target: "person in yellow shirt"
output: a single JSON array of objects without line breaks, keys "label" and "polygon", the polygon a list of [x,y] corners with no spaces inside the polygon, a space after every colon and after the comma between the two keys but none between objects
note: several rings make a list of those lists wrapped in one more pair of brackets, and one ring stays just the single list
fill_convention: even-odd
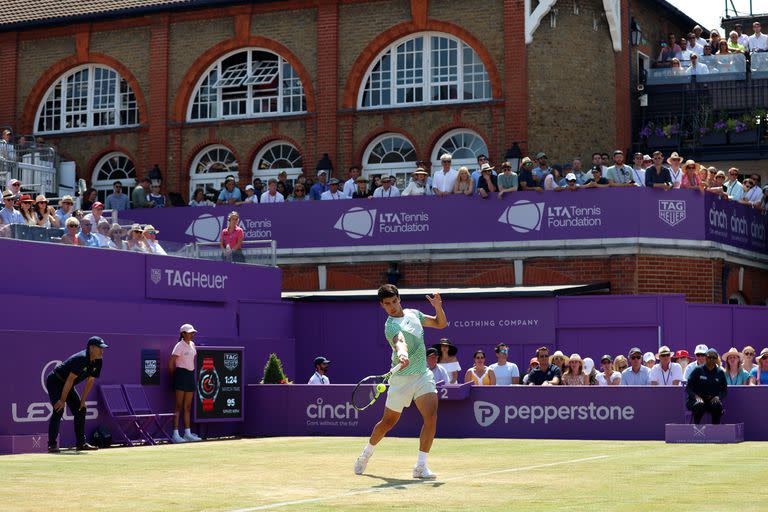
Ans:
[{"label": "person in yellow shirt", "polygon": [[495,372],[485,365],[485,353],[481,350],[477,350],[473,355],[474,366],[466,371],[464,382],[470,382],[474,385],[488,385],[492,386],[496,384]]}]

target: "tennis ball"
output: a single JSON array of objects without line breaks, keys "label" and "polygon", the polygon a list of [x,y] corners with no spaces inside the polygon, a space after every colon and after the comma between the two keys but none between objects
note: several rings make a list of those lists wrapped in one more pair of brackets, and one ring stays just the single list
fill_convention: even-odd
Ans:
[{"label": "tennis ball", "polygon": [[384,384],[378,384],[376,387],[376,391],[380,393],[384,392],[386,389],[386,385]]}]

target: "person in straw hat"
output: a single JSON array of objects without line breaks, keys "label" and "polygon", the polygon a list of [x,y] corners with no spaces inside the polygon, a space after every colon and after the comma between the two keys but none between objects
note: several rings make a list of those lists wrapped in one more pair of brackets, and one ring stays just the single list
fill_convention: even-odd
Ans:
[{"label": "person in straw hat", "polygon": [[670,175],[672,179],[673,188],[680,188],[682,183],[682,179],[683,173],[681,165],[682,165],[683,159],[677,152],[673,152],[667,160],[668,165],[669,163]]},{"label": "person in straw hat", "polygon": [[743,369],[742,355],[736,348],[732,347],[722,356],[727,383],[729,386],[736,385],[754,385],[754,381],[747,371]]},{"label": "person in straw hat", "polygon": [[680,188],[699,189],[701,188],[702,184],[699,173],[702,166],[693,160],[688,159],[683,166],[683,175]]},{"label": "person in straw hat", "polygon": [[655,365],[651,370],[649,378],[651,385],[674,386],[678,386],[683,379],[683,371],[680,364],[671,361],[673,353],[667,346],[662,346],[656,356],[661,363]]},{"label": "person in straw hat", "polygon": [[768,348],[763,348],[758,357],[756,366],[752,368],[750,374],[756,385],[768,385]]},{"label": "person in straw hat", "polygon": [[589,376],[585,373],[583,361],[581,357],[578,353],[573,353],[569,359],[567,368],[563,375],[562,384],[567,386],[584,385],[589,385]]},{"label": "person in straw hat", "polygon": [[430,195],[431,192],[427,185],[428,172],[423,168],[419,166],[412,174],[412,178],[401,194],[403,196],[419,196]]}]

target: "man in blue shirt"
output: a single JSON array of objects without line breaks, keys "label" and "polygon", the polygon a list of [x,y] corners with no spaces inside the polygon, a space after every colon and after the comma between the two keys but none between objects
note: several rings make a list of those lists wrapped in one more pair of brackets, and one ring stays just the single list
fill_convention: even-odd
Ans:
[{"label": "man in blue shirt", "polygon": [[80,223],[81,231],[77,235],[80,242],[83,246],[94,247],[98,247],[100,246],[99,242],[97,238],[92,232],[92,221],[86,218],[84,218]]},{"label": "man in blue shirt", "polygon": [[[77,451],[98,449],[86,442],[85,433],[86,400],[96,378],[100,376],[102,365],[103,350],[109,347],[101,337],[93,336],[88,340],[86,349],[76,353],[57,365],[54,369],[46,378],[46,387],[53,409],[50,419],[49,426],[48,449],[49,453],[59,453],[58,438],[60,425],[65,406],[68,406],[74,418],[74,423]],[[86,382],[81,399],[75,386],[84,380]]]},{"label": "man in blue shirt", "polygon": [[622,373],[621,386],[632,385],[650,385],[650,369],[642,364],[642,359],[643,353],[638,347],[633,347],[629,352],[630,367],[626,368]]},{"label": "man in blue shirt", "polygon": [[0,218],[2,219],[2,223],[7,225],[14,224],[25,224],[24,220],[20,212],[14,208],[14,195],[10,190],[5,190],[3,193],[3,207],[0,211]]},{"label": "man in blue shirt", "polygon": [[315,200],[321,200],[322,194],[330,189],[327,183],[328,172],[325,170],[320,170],[317,174],[318,182],[312,185],[310,189],[310,199]]},{"label": "man in blue shirt", "polygon": [[129,199],[127,194],[122,193],[122,184],[120,181],[116,181],[113,185],[113,193],[106,197],[105,205],[107,210],[112,210],[121,211],[129,209]]},{"label": "man in blue shirt", "polygon": [[220,205],[229,204],[233,204],[242,201],[242,195],[240,190],[236,186],[234,176],[227,176],[225,180],[225,188],[221,190],[216,203]]}]

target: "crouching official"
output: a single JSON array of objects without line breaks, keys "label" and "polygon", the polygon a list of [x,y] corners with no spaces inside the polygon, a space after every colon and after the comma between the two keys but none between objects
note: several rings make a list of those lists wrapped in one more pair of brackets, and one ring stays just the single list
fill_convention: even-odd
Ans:
[{"label": "crouching official", "polygon": [[[77,451],[98,449],[87,443],[85,435],[86,399],[93,385],[95,378],[99,377],[101,372],[103,351],[108,346],[101,337],[93,336],[88,340],[86,349],[76,353],[57,365],[54,369],[46,378],[46,386],[53,408],[53,412],[50,418],[48,440],[48,453],[60,453],[57,441],[61,422],[65,406],[68,406],[73,416]],[[83,381],[87,380],[81,398],[74,386]]]},{"label": "crouching official", "polygon": [[705,412],[710,412],[713,424],[719,424],[723,413],[723,407],[721,399],[725,397],[727,390],[727,385],[725,372],[718,364],[719,356],[716,350],[710,348],[706,353],[706,363],[695,368],[689,376],[686,387],[688,395],[687,407],[693,414],[694,422],[699,425]]}]

